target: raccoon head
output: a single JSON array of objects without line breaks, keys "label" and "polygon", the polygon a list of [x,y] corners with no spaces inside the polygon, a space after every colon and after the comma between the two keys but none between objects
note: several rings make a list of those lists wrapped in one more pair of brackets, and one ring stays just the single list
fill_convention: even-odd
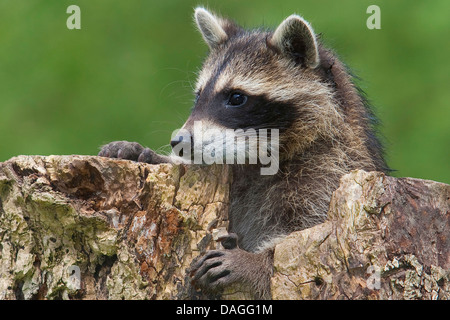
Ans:
[{"label": "raccoon head", "polygon": [[315,33],[309,23],[297,15],[292,15],[287,18],[273,31],[261,30],[245,30],[229,20],[220,18],[202,8],[196,8],[195,13],[195,21],[210,51],[199,74],[196,86],[196,98],[192,112],[182,129],[183,134],[175,135],[171,145],[180,147],[179,142],[189,143],[192,147],[198,139],[199,134],[194,132],[194,123],[201,122],[201,132],[214,129],[217,134],[202,134],[201,146],[211,145],[215,141],[219,141],[215,147],[225,146],[225,142],[236,138],[239,134],[225,138],[225,131],[247,132],[252,129],[250,136],[256,131],[257,137],[260,130],[278,130],[279,136],[280,158],[290,157],[305,148],[330,128],[328,113],[334,113],[332,102],[332,92],[330,86],[324,81],[320,71],[319,48]]}]

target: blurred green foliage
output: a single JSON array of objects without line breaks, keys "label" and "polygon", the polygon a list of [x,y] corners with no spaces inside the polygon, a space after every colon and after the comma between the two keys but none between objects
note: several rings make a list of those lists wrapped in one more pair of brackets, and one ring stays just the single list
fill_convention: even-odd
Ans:
[{"label": "blurred green foliage", "polygon": [[[207,48],[194,26],[192,16],[194,7],[201,4],[248,27],[265,25],[274,27],[293,12],[303,15],[323,37],[324,42],[338,52],[340,56],[363,80],[357,82],[366,92],[383,124],[381,130],[385,138],[388,163],[397,171],[395,175],[430,179],[450,183],[450,55],[450,4],[449,0],[419,1],[312,0],[276,1],[224,1],[208,0],[204,2],[180,0],[157,1],[131,0],[72,0],[0,0],[0,162],[18,154],[97,154],[99,145],[115,140],[137,141],[154,149],[168,144],[172,131],[182,125],[189,114],[193,99],[192,86]],[[66,28],[67,6],[77,4],[81,9],[81,30],[70,30]],[[370,30],[366,28],[367,6],[377,4],[381,9],[381,30]]]}]

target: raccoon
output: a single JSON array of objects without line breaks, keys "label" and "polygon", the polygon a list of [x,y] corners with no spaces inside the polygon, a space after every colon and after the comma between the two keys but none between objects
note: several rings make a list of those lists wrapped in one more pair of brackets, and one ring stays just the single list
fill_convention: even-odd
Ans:
[{"label": "raccoon", "polygon": [[[277,129],[279,133],[278,171],[272,175],[260,175],[261,163],[232,164],[233,176],[231,195],[229,235],[222,239],[225,249],[209,251],[191,266],[191,282],[206,293],[214,294],[238,283],[246,285],[257,299],[270,299],[270,281],[273,265],[273,249],[278,240],[292,232],[313,226],[325,220],[332,192],[338,187],[341,176],[354,169],[388,172],[383,150],[376,133],[376,120],[363,94],[353,82],[353,76],[333,52],[321,43],[310,24],[296,13],[288,17],[274,30],[261,29],[245,30],[230,20],[219,17],[200,6],[195,11],[195,21],[210,51],[198,76],[195,92],[196,98],[192,112],[182,129],[191,133],[191,138],[175,136],[170,143],[174,149],[184,143],[195,143],[196,139],[193,129],[196,121],[202,121],[205,128],[228,129]],[[157,154],[152,150],[133,142],[119,141],[105,145],[98,155],[152,163],[177,162],[179,157]]]}]

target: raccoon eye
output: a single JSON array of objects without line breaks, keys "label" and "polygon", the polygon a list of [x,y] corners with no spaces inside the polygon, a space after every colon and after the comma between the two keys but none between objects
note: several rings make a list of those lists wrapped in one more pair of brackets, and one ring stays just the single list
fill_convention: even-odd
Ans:
[{"label": "raccoon eye", "polygon": [[232,92],[229,97],[229,99],[227,103],[228,106],[237,107],[239,107],[243,105],[247,102],[248,97],[245,95],[241,93],[237,92]]}]

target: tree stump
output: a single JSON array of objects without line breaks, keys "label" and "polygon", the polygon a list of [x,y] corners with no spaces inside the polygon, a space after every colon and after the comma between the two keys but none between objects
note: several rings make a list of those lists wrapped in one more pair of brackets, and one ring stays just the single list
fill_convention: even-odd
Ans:
[{"label": "tree stump", "polygon": [[[217,237],[226,232],[228,224],[229,194],[232,177],[228,166],[153,165],[91,156],[19,156],[0,164],[0,299],[191,299],[206,298],[191,288],[187,272],[192,260],[210,249],[218,249]],[[274,273],[272,279],[272,297],[276,299],[450,299],[450,219],[449,208],[450,186],[442,183],[409,178],[392,178],[378,172],[355,171],[343,177],[339,189],[333,194],[327,221],[312,228],[292,233],[278,243],[275,249]],[[221,298],[248,298],[244,292],[233,292]]]},{"label": "tree stump", "polygon": [[230,174],[226,167],[216,166],[192,167],[188,169],[182,165],[152,165],[128,161],[86,156],[20,156],[0,164],[0,299],[182,299],[195,297],[186,275],[186,270],[194,258],[209,249],[215,249],[218,245],[213,239],[216,233],[225,231],[227,227],[228,199],[230,183]]},{"label": "tree stump", "polygon": [[276,247],[274,273],[272,280],[272,296],[279,299],[450,299],[450,185],[424,180],[408,178],[393,178],[378,172],[355,171],[342,177],[340,186],[333,194],[326,222],[311,228],[291,234]]}]

